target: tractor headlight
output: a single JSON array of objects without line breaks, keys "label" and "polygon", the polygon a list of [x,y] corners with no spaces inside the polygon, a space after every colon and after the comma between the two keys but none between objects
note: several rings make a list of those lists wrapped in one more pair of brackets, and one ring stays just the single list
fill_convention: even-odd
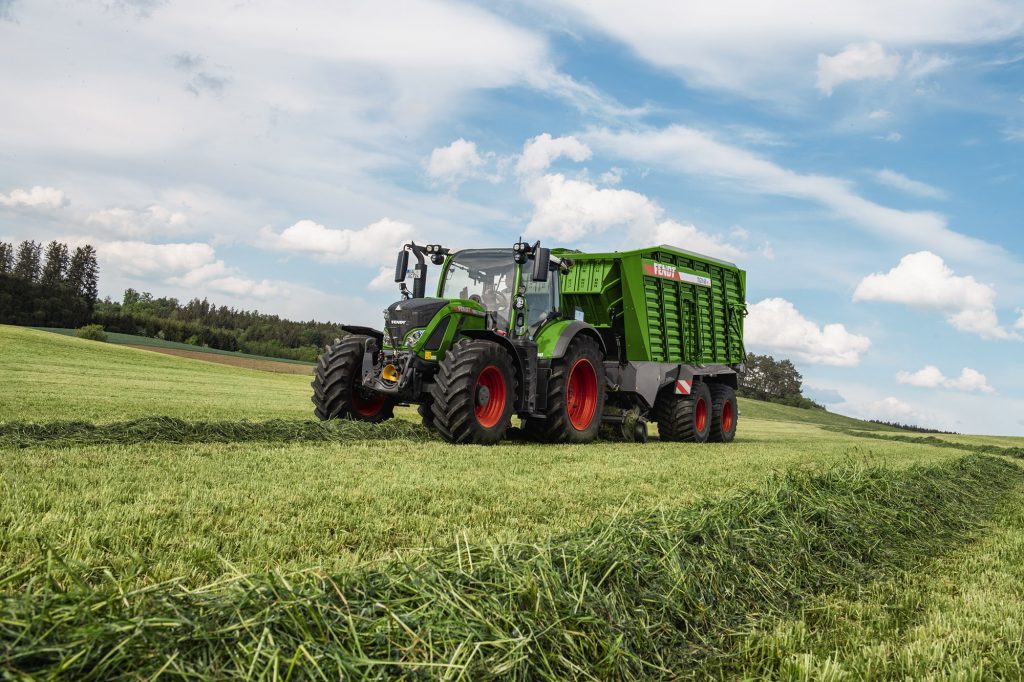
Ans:
[{"label": "tractor headlight", "polygon": [[418,329],[411,332],[406,336],[405,343],[406,347],[410,348],[416,344],[420,339],[424,333],[424,329]]}]

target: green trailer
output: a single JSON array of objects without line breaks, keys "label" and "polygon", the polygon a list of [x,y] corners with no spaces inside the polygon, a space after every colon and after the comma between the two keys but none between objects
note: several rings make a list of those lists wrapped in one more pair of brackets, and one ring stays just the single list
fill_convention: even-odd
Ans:
[{"label": "green trailer", "polygon": [[[586,253],[519,242],[510,249],[471,249],[454,252],[441,246],[408,244],[399,254],[395,278],[404,297],[387,308],[383,328],[345,327],[350,335],[329,347],[320,358],[313,383],[315,412],[322,420],[341,417],[374,421],[390,418],[396,405],[417,404],[424,424],[452,443],[494,443],[506,437],[513,417],[519,417],[523,436],[543,442],[589,442],[602,430],[609,436],[646,441],[648,421],[656,421],[661,440],[732,442],[738,421],[735,396],[737,375],[744,357],[745,273],[733,264],[669,246],[658,246],[624,252]],[[428,260],[442,269],[435,297],[424,295]],[[411,292],[407,286],[410,254],[414,257]]]}]

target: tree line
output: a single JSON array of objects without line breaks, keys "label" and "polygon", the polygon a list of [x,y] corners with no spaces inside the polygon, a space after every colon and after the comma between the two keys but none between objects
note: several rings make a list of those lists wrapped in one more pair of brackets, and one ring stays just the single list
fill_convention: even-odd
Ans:
[{"label": "tree line", "polygon": [[98,294],[98,267],[95,249],[90,245],[79,246],[72,251],[67,244],[53,241],[46,245],[28,239],[17,246],[0,241],[0,323],[32,326],[77,327],[87,323],[91,318]]},{"label": "tree line", "polygon": [[194,298],[186,303],[170,297],[155,297],[149,293],[127,288],[120,303],[107,298],[97,303],[92,320],[109,331],[144,336],[224,350],[314,362],[327,344],[346,334],[338,324],[314,321],[296,322],[272,315],[215,305],[206,299]]},{"label": "tree line", "polygon": [[109,298],[98,300],[99,269],[96,250],[89,244],[71,250],[67,244],[53,241],[46,245],[28,239],[17,246],[0,241],[0,323],[26,326],[76,328],[89,324],[99,324],[108,332],[131,334],[223,350],[314,362],[324,346],[345,334],[338,324],[314,321],[298,322],[254,311],[241,310],[196,298],[182,304],[177,298],[155,297],[150,293],[127,289],[120,303]]},{"label": "tree line", "polygon": [[824,410],[823,406],[804,396],[802,392],[802,376],[793,363],[789,359],[777,360],[771,356],[747,353],[743,371],[740,375],[739,396],[797,407]]}]

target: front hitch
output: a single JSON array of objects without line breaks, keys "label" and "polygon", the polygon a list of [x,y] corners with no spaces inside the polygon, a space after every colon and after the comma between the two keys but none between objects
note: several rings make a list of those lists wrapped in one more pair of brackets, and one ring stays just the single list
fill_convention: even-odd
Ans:
[{"label": "front hitch", "polygon": [[368,345],[363,357],[363,387],[378,393],[390,395],[398,395],[404,391],[412,378],[414,373],[411,368],[416,355],[410,351],[401,355],[397,354],[389,359],[381,358],[377,360],[379,353],[374,345],[372,355]]}]

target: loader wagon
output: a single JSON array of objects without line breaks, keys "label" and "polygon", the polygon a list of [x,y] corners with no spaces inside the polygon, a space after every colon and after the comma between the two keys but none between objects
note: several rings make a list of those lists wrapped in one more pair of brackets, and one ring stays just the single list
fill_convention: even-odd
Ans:
[{"label": "loader wagon", "polygon": [[[346,326],[349,335],[330,346],[320,358],[313,381],[315,412],[320,419],[347,418],[375,421],[391,418],[395,405],[417,405],[424,424],[449,442],[490,444],[506,438],[513,417],[519,417],[523,437],[544,442],[589,442],[599,435],[646,442],[648,422],[656,422],[661,440],[695,442],[732,442],[738,421],[735,393],[744,356],[745,272],[731,263],[665,245],[622,252],[584,253],[567,249],[550,249],[520,241],[511,248],[451,250],[439,245],[407,244],[399,254],[395,277],[404,298],[388,307],[382,329]],[[442,268],[435,297],[425,296],[427,260]],[[411,292],[407,285],[410,254],[414,257]]]}]

